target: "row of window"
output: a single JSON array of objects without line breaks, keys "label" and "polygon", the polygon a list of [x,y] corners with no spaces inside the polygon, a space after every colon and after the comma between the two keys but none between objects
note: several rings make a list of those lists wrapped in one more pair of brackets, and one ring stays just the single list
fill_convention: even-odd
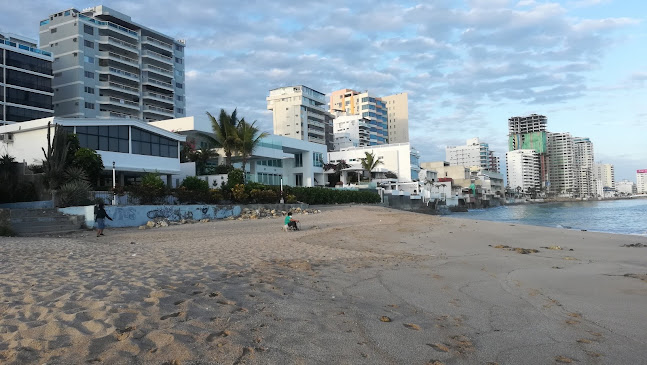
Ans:
[{"label": "row of window", "polygon": [[49,78],[39,76],[18,71],[6,69],[6,83],[8,84],[49,92],[53,91],[51,86],[52,82]]},{"label": "row of window", "polygon": [[52,109],[52,97],[48,95],[41,94],[22,90],[15,89],[8,87],[6,89],[5,101],[11,103],[31,106],[46,109]]},{"label": "row of window", "polygon": [[53,116],[53,113],[49,112],[44,112],[27,109],[11,106],[6,106],[6,121],[20,122],[49,117]]},{"label": "row of window", "polygon": [[278,174],[263,173],[259,172],[258,174],[257,172],[257,182],[262,184],[269,185],[280,185],[281,181],[282,175]]},{"label": "row of window", "polygon": [[270,160],[265,160],[257,161],[257,165],[275,167],[282,167],[282,160],[280,159],[274,159]]},{"label": "row of window", "polygon": [[44,60],[26,55],[10,51],[6,53],[5,65],[45,74],[52,75],[52,64],[50,61]]},{"label": "row of window", "polygon": [[129,153],[129,144],[131,144],[133,154],[147,155],[163,157],[178,158],[178,145],[177,141],[154,134],[132,126],[132,141],[129,141],[129,126],[90,126],[88,127],[76,127],[76,131],[81,147],[89,148],[95,150],[125,153]]}]

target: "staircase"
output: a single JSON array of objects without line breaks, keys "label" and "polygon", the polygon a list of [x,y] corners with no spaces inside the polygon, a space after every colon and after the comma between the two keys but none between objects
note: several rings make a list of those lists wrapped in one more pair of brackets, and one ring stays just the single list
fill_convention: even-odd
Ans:
[{"label": "staircase", "polygon": [[10,223],[13,230],[20,236],[30,236],[52,234],[68,233],[78,231],[84,227],[85,218],[80,215],[67,215],[60,212],[56,209],[10,209]]}]

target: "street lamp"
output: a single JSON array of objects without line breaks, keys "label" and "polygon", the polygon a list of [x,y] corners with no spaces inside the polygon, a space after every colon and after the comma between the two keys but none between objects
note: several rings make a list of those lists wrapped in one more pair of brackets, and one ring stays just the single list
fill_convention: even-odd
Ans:
[{"label": "street lamp", "polygon": [[113,161],[112,164],[112,169],[113,195],[112,205],[117,205],[116,202],[116,178],[115,161]]}]

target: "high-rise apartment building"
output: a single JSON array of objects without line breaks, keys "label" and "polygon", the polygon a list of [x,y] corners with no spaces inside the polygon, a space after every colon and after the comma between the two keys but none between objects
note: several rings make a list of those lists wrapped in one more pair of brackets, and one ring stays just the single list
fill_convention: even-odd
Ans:
[{"label": "high-rise apartment building", "polygon": [[359,147],[365,147],[370,145],[370,127],[369,120],[358,115],[348,115],[344,114],[336,117],[333,121],[334,145],[334,150],[339,152],[342,148]]},{"label": "high-rise apartment building", "polygon": [[267,109],[273,111],[273,130],[275,134],[327,145],[329,150],[333,150],[333,131],[332,123],[333,115],[327,112],[325,94],[303,85],[296,85],[270,90],[267,100]]},{"label": "high-rise apartment building", "polygon": [[597,179],[601,181],[603,188],[610,189],[615,189],[615,181],[614,166],[611,164],[596,164],[595,167],[596,169]]},{"label": "high-rise apartment building", "polygon": [[570,133],[547,133],[547,147],[549,158],[548,180],[550,182],[548,187],[550,193],[573,196],[574,195],[579,195],[576,176],[575,153],[574,140]]},{"label": "high-rise apartment building", "polygon": [[509,151],[524,149],[532,149],[536,151],[539,157],[540,171],[541,187],[545,188],[549,185],[548,180],[547,133],[546,129],[547,119],[544,115],[532,114],[527,116],[512,117],[508,119],[509,134],[508,135],[509,139],[508,143],[509,147]]},{"label": "high-rise apartment building", "polygon": [[55,115],[63,117],[124,118],[140,119],[147,122],[186,116],[185,106],[184,41],[175,39],[132,21],[129,16],[104,6],[97,6],[83,10],[69,9],[53,14],[40,22],[40,46],[54,54],[53,70],[54,74],[53,87],[55,91],[53,102]]},{"label": "high-rise apartment building", "polygon": [[498,158],[494,156],[494,151],[489,150],[489,145],[480,141],[479,138],[474,138],[466,140],[466,145],[458,146],[446,146],[446,160],[453,166],[477,167],[481,169],[489,170],[495,172],[499,172]]},{"label": "high-rise apartment building", "polygon": [[636,193],[636,183],[635,185],[632,181],[626,180],[621,180],[623,181],[616,182],[616,190],[618,194],[627,195],[631,195]]},{"label": "high-rise apartment building", "polygon": [[596,183],[597,175],[594,166],[594,151],[593,144],[589,138],[575,137],[574,140],[574,144],[576,176],[580,196],[585,197],[593,196],[597,195]]},{"label": "high-rise apartment building", "polygon": [[52,85],[52,65],[53,57],[50,52],[38,49],[35,41],[13,34],[0,32],[0,125],[49,117],[53,116],[52,103],[53,90]]},{"label": "high-rise apartment building", "polygon": [[638,194],[647,194],[647,169],[641,169],[636,171],[636,189]]},{"label": "high-rise apartment building", "polygon": [[382,97],[377,97],[368,92],[360,92],[350,89],[342,89],[332,92],[330,100],[330,113],[340,112],[349,115],[359,115],[369,120],[370,128],[370,145],[378,145],[388,143],[409,143],[408,120],[408,93],[403,93]]},{"label": "high-rise apartment building", "polygon": [[518,188],[522,192],[527,192],[531,189],[539,189],[541,184],[540,175],[539,155],[535,150],[529,149],[522,149],[520,150],[510,151],[506,153],[507,179],[507,183],[510,188],[514,190]]}]

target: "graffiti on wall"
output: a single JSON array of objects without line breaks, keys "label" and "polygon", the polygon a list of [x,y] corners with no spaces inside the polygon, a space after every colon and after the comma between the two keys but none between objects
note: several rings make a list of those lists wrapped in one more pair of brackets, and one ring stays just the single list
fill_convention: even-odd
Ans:
[{"label": "graffiti on wall", "polygon": [[113,211],[112,216],[113,220],[131,220],[131,221],[136,219],[136,212],[135,208],[131,207],[115,207]]}]

